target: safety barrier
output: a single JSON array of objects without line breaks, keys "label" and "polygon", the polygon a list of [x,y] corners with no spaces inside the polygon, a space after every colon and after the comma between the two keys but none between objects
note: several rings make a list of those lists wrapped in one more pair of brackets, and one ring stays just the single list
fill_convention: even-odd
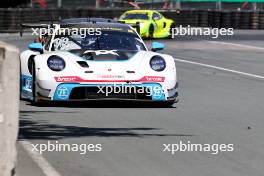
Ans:
[{"label": "safety barrier", "polygon": [[16,162],[16,145],[18,129],[18,123],[19,101],[19,72],[20,68],[19,63],[19,54],[18,49],[4,43],[0,42],[0,176],[10,176],[14,174],[14,170]]},{"label": "safety barrier", "polygon": [[[183,10],[179,11],[161,11],[166,17],[174,19],[177,25],[189,26],[213,27],[220,28],[222,27],[240,29],[264,29],[264,11],[218,11],[196,10]],[[15,32],[19,31],[20,27],[20,23],[34,22],[49,21],[53,20],[55,21],[66,18],[77,17],[93,17],[114,18],[118,18],[125,10],[120,10],[102,9],[98,10],[92,9],[0,9],[0,32]]]}]

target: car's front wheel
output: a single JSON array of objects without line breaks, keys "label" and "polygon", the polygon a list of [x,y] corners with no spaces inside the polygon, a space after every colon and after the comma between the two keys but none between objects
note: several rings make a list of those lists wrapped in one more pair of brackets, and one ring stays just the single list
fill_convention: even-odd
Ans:
[{"label": "car's front wheel", "polygon": [[150,39],[154,38],[154,26],[151,24],[149,28],[149,37]]},{"label": "car's front wheel", "polygon": [[36,72],[34,60],[31,64],[31,69],[32,79],[31,83],[32,97],[32,104],[37,104],[38,102],[37,98],[36,97]]},{"label": "car's front wheel", "polygon": [[168,107],[166,108],[174,107],[172,106],[176,103],[173,101],[165,101],[167,102],[163,102],[162,105],[164,107]]}]

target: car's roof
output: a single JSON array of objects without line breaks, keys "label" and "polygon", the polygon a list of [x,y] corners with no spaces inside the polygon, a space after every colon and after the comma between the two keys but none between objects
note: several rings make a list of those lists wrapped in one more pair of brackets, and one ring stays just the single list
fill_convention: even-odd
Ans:
[{"label": "car's roof", "polygon": [[61,20],[61,24],[73,24],[77,23],[92,22],[105,22],[118,23],[117,21],[112,19],[106,18],[67,18],[69,19],[65,19]]},{"label": "car's roof", "polygon": [[121,23],[113,22],[115,23],[111,22],[78,22],[76,23],[71,23],[61,24],[61,28],[68,28],[66,27],[71,28],[114,28],[123,29],[127,30],[132,28],[129,25]]}]

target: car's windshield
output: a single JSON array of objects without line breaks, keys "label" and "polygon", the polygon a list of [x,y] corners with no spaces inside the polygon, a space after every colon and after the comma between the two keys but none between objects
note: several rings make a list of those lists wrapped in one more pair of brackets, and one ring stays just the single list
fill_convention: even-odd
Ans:
[{"label": "car's windshield", "polygon": [[148,20],[149,19],[147,14],[135,13],[129,13],[127,14],[126,14],[122,17],[120,18],[123,20],[137,19],[144,20]]},{"label": "car's windshield", "polygon": [[141,39],[131,30],[130,32],[118,31],[109,31],[111,30],[103,31],[103,29],[101,35],[88,35],[88,33],[85,37],[82,35],[75,35],[56,35],[52,44],[52,50],[73,50],[77,49],[98,50],[126,50],[133,51],[146,50],[146,49]]}]

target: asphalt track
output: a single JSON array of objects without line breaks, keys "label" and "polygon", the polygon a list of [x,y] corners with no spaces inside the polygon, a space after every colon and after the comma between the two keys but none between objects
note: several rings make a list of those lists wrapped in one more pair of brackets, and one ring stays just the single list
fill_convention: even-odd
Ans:
[{"label": "asphalt track", "polygon": [[[133,104],[84,104],[80,107],[75,105],[36,107],[25,101],[20,101],[20,137],[18,145],[19,153],[18,172],[19,176],[42,176],[46,175],[55,176],[187,176],[263,176],[264,170],[264,127],[264,79],[261,79],[264,75],[264,31],[235,31],[235,35],[231,37],[223,37],[214,41],[208,37],[178,37],[173,40],[161,40],[166,44],[166,48],[163,52],[173,55],[176,59],[177,71],[179,80],[180,102],[170,108],[154,108]],[[87,143],[102,144],[102,152],[90,152],[85,155],[81,155],[77,152],[45,152],[41,159],[36,154],[35,158],[25,150],[25,145],[30,143],[37,144],[46,144],[49,140],[55,142],[57,139],[60,143],[77,144]],[[163,152],[163,144],[175,144],[182,141],[198,144],[234,144],[234,152],[221,152],[216,155],[205,152],[177,152],[173,155],[168,152]],[[0,39],[16,45],[21,49],[25,49],[30,38],[26,36],[22,41],[18,36],[10,35],[2,35]]]}]

